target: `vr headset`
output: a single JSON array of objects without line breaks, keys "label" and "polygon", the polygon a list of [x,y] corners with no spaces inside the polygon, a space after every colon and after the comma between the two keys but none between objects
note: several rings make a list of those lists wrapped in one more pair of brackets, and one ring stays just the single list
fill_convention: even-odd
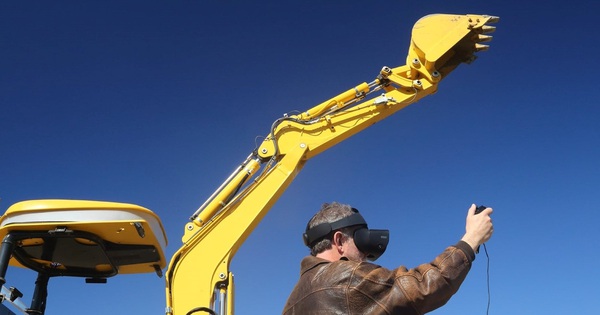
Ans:
[{"label": "vr headset", "polygon": [[389,230],[379,230],[369,229],[366,222],[363,217],[359,214],[357,209],[351,208],[354,212],[352,215],[331,223],[322,223],[311,228],[307,225],[306,231],[303,235],[304,242],[306,246],[311,247],[317,242],[328,236],[330,236],[336,231],[346,227],[359,226],[354,232],[353,237],[355,244],[360,251],[366,255],[367,259],[374,261],[384,253],[387,247],[389,240]]}]

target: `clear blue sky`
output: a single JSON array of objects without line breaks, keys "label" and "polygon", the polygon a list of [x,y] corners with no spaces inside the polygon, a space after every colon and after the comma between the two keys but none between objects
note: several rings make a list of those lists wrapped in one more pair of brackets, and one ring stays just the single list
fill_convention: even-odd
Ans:
[{"label": "clear blue sky", "polygon": [[[490,242],[491,314],[597,314],[599,243],[600,124],[597,29],[598,4],[593,1],[506,1],[253,1],[3,1],[0,5],[0,203],[2,210],[21,200],[47,198],[108,200],[140,204],[161,216],[169,237],[168,257],[178,248],[186,220],[255,146],[255,137],[267,135],[272,121],[289,111],[306,109],[359,83],[372,80],[382,67],[404,64],[413,23],[429,13],[475,13],[501,16],[490,50],[471,65],[463,65],[443,81],[438,92],[311,160],[241,249],[232,264],[237,290],[236,310],[240,314],[278,314],[298,277],[300,259],[307,254],[300,237],[306,222],[322,203],[337,200],[359,208],[373,228],[389,228],[392,237],[389,249],[378,263],[391,269],[401,264],[410,267],[429,261],[463,235],[466,210],[472,202],[494,207],[495,234]],[[47,314],[164,314],[164,280],[149,274],[111,278],[106,285],[85,285],[83,279],[51,279]],[[459,293],[435,314],[486,314],[486,258],[480,254]],[[11,268],[7,276],[8,285],[16,285],[30,302],[35,274]]]}]

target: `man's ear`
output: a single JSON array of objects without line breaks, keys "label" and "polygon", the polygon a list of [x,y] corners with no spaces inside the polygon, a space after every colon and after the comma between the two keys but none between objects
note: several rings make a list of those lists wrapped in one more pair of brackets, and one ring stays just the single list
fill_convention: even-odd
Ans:
[{"label": "man's ear", "polygon": [[332,241],[333,246],[337,249],[340,254],[342,254],[343,253],[342,248],[342,246],[344,242],[344,235],[340,231],[336,231],[333,236]]}]

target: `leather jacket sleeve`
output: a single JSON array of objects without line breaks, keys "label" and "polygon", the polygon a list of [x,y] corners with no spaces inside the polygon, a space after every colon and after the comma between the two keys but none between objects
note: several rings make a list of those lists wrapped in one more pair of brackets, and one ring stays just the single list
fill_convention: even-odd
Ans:
[{"label": "leather jacket sleeve", "polygon": [[462,241],[454,246],[449,247],[431,262],[409,270],[404,267],[390,270],[368,262],[356,262],[345,260],[330,262],[310,256],[303,260],[301,278],[289,298],[283,314],[424,314],[445,304],[458,289],[464,280],[474,259],[474,253],[470,246]]},{"label": "leather jacket sleeve", "polygon": [[[473,251],[468,244],[461,242],[455,246],[449,247],[430,263],[421,265],[409,271],[403,266],[389,272],[382,268],[367,270],[365,274],[361,275],[362,268],[357,268],[357,278],[363,277],[363,281],[356,282],[356,291],[361,292],[379,292],[380,296],[373,296],[373,302],[380,301],[389,314],[423,314],[441,307],[455,294],[466,277],[474,257]],[[393,285],[386,289],[378,286],[382,279],[391,284],[393,279]]]}]

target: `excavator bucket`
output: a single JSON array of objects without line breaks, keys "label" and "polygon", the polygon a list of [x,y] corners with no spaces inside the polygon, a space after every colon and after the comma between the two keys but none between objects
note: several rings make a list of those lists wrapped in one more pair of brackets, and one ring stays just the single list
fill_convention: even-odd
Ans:
[{"label": "excavator bucket", "polygon": [[489,25],[499,21],[499,17],[484,15],[462,15],[434,14],[423,17],[413,26],[411,44],[407,60],[408,64],[424,66],[430,72],[437,71],[443,76],[449,73],[461,63],[469,63],[475,60],[475,52],[486,51],[489,46],[480,43],[488,42],[493,38],[487,34],[495,32],[495,27]]}]

